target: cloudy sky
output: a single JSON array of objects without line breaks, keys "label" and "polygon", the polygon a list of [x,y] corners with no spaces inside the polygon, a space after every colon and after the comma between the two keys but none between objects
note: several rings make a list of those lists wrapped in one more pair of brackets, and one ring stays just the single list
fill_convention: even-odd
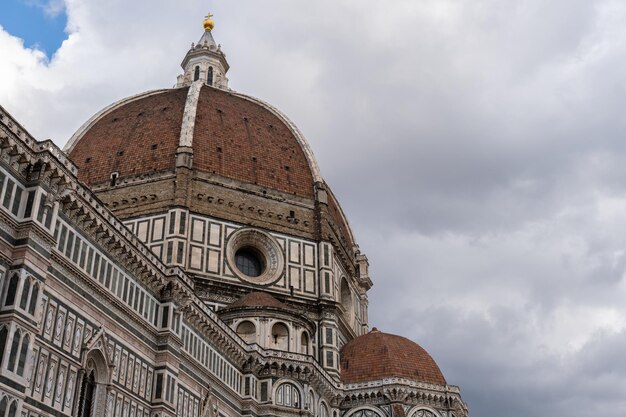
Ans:
[{"label": "cloudy sky", "polygon": [[209,9],[216,15],[215,37],[229,56],[231,88],[268,100],[289,115],[307,135],[324,175],[340,199],[371,266],[370,324],[417,341],[434,356],[450,383],[460,385],[473,417],[525,417],[530,415],[623,417],[626,413],[626,116],[626,2],[619,0],[394,0],[240,1],[90,0],[1,0],[0,11],[0,103],[40,139],[51,138],[61,146],[89,116],[114,100],[149,89],[172,86],[189,43],[201,37],[201,19]]}]

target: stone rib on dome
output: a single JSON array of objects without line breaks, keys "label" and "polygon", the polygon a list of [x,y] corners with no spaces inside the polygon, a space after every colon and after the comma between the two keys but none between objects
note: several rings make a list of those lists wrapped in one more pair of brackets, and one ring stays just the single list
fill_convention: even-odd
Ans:
[{"label": "stone rib on dome", "polygon": [[336,224],[342,237],[346,241],[345,243],[351,246],[355,245],[356,243],[352,229],[337,199],[332,191],[327,184],[328,194],[329,194],[328,203],[329,212],[331,217]]},{"label": "stone rib on dome", "polygon": [[373,381],[394,377],[405,378],[416,381],[440,385],[447,385],[446,381],[438,366],[431,356],[421,346],[406,338],[381,332],[374,328],[371,332],[354,339],[345,345],[340,352],[341,379],[345,384]]}]

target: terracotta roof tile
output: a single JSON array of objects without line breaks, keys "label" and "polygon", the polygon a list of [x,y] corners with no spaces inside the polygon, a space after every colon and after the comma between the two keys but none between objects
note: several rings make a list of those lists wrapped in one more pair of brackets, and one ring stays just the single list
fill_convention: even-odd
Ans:
[{"label": "terracotta roof tile", "polygon": [[271,295],[265,292],[256,291],[248,294],[242,297],[238,300],[229,305],[227,308],[246,307],[272,307],[289,310],[290,308],[286,305],[275,298]]},{"label": "terracotta roof tile", "polygon": [[438,366],[429,354],[419,345],[404,337],[380,332],[375,328],[369,333],[355,338],[343,347],[340,354],[341,372],[341,378],[344,383],[354,383],[372,381],[393,377],[401,377],[416,381],[442,385],[446,385],[445,379]]},{"label": "terracotta roof tile", "polygon": [[218,174],[226,177],[308,198],[313,198],[314,180],[305,153],[292,132],[278,117],[258,104],[230,94],[226,91],[203,86],[199,99],[194,137],[194,165],[198,170]]},{"label": "terracotta roof tile", "polygon": [[[307,198],[314,198],[314,177],[305,152],[290,127],[271,111],[255,102],[219,89],[203,86],[199,96],[193,138],[193,167],[199,171],[218,175],[243,182]],[[84,132],[70,152],[70,157],[79,167],[79,178],[90,185],[108,181],[112,172],[118,171],[120,177],[174,169],[188,88],[178,88],[135,99],[121,104],[106,112],[88,129]]]},{"label": "terracotta roof tile", "polygon": [[120,177],[170,170],[175,168],[175,153],[178,146],[185,102],[188,88],[182,88],[144,97],[129,102],[105,114],[87,130],[68,155],[79,168],[78,178],[88,184],[94,184],[109,181],[112,172],[118,172]]}]

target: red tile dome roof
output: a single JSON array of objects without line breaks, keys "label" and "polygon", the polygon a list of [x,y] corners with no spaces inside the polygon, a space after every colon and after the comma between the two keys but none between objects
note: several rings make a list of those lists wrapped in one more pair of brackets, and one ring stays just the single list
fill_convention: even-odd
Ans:
[{"label": "red tile dome roof", "polygon": [[341,379],[344,383],[355,383],[371,381],[394,377],[407,378],[415,381],[441,385],[446,385],[446,381],[438,366],[431,356],[421,347],[409,339],[399,336],[381,332],[375,328],[370,332],[356,338],[344,345],[340,353]]},{"label": "red tile dome roof", "polygon": [[258,307],[272,307],[281,309],[290,310],[288,306],[278,300],[268,293],[260,291],[254,291],[247,294],[225,308]]},{"label": "red tile dome roof", "polygon": [[174,170],[184,117],[195,117],[191,124],[192,128],[193,168],[200,171],[306,198],[314,198],[314,183],[321,180],[316,163],[305,139],[294,125],[276,109],[259,100],[229,91],[203,85],[196,96],[192,96],[189,87],[161,90],[145,93],[122,100],[104,109],[81,127],[66,146],[66,151],[79,168],[78,178],[90,185],[109,181],[113,172],[118,172],[118,178]]},{"label": "red tile dome roof", "polygon": [[122,100],[104,109],[85,124],[70,141],[69,156],[79,169],[78,174],[79,179],[90,185],[109,181],[112,172],[118,172],[120,177],[152,172],[173,171],[175,167],[175,155],[178,144],[188,88],[171,90],[162,90],[143,94]]}]

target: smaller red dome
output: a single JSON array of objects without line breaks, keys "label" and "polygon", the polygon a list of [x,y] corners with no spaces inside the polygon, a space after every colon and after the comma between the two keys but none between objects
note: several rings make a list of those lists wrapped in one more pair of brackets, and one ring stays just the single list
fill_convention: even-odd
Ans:
[{"label": "smaller red dome", "polygon": [[345,383],[355,383],[372,381],[395,377],[411,379],[415,381],[441,385],[447,385],[445,378],[434,360],[424,349],[414,342],[404,337],[381,332],[374,327],[371,332],[356,338],[344,345],[340,352],[341,380]]},{"label": "smaller red dome", "polygon": [[265,292],[259,291],[254,291],[242,297],[225,308],[231,309],[229,308],[256,307],[272,307],[282,309],[289,310],[289,307],[275,298],[271,295]]}]

